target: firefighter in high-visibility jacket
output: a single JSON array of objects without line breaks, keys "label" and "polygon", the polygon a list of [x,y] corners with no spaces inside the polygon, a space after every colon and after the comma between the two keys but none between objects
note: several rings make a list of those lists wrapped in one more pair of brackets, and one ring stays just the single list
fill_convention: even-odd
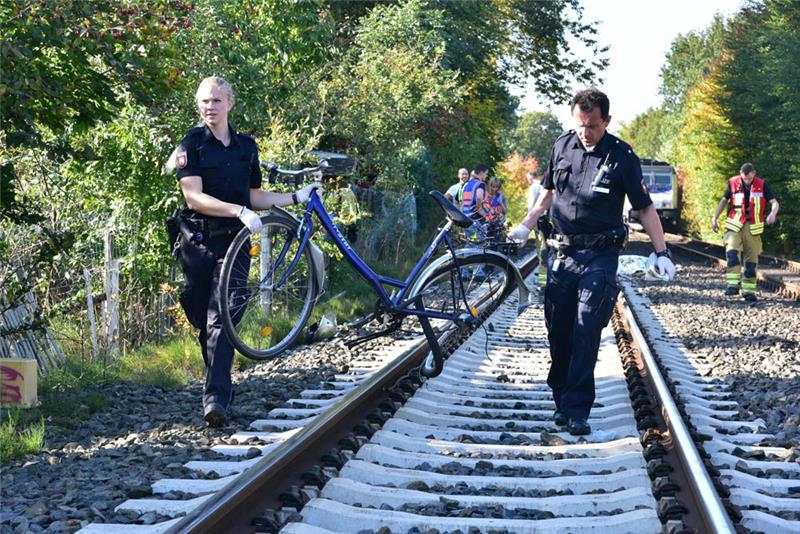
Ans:
[{"label": "firefighter in high-visibility jacket", "polygon": [[[722,198],[714,213],[711,226],[714,232],[718,231],[718,218],[727,205],[728,211],[724,228],[723,241],[725,245],[727,265],[726,274],[727,286],[724,294],[731,296],[738,294],[740,290],[744,299],[750,302],[756,302],[756,290],[758,257],[762,250],[761,234],[764,230],[765,223],[769,225],[774,224],[780,206],[765,181],[757,176],[752,164],[746,163],[741,166],[739,175],[730,178]],[[766,205],[770,203],[770,213],[766,214]],[[742,273],[742,263],[745,267]]]}]

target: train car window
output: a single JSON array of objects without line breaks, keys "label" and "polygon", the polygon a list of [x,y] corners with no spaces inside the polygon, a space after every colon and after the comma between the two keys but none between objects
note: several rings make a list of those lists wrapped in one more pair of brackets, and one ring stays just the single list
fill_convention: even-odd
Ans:
[{"label": "train car window", "polygon": [[671,185],[672,181],[672,175],[670,174],[655,173],[654,178],[654,183],[657,185],[661,185],[666,186]]}]

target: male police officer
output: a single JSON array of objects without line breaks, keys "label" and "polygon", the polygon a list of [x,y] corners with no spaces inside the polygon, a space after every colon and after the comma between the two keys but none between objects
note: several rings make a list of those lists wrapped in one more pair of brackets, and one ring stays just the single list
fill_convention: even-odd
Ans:
[{"label": "male police officer", "polygon": [[544,189],[531,212],[509,234],[510,239],[525,242],[541,213],[550,208],[554,232],[549,241],[551,249],[548,260],[548,280],[545,290],[545,315],[552,362],[547,382],[553,391],[556,408],[554,420],[558,426],[566,425],[571,435],[583,435],[592,432],[587,420],[594,398],[594,371],[602,330],[609,321],[619,289],[616,282],[618,255],[627,235],[622,219],[623,202],[627,193],[633,208],[639,210],[641,221],[656,250],[658,271],[671,280],[675,271],[667,250],[660,221],[642,179],[640,161],[628,145],[606,131],[610,118],[608,97],[597,89],[586,89],[577,93],[570,103],[576,129],[561,136],[555,143],[543,185]]}]

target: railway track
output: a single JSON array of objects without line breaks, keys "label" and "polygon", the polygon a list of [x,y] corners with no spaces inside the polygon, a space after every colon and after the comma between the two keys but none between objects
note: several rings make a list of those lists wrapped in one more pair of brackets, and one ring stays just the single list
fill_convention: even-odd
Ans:
[{"label": "railway track", "polygon": [[[800,465],[786,462],[786,449],[771,444],[758,421],[738,420],[738,406],[728,398],[724,386],[706,377],[704,366],[664,330],[642,296],[625,283],[624,300],[604,334],[596,374],[597,396],[590,420],[594,433],[585,437],[570,436],[552,422],[553,403],[546,382],[548,355],[542,307],[533,305],[517,317],[516,292],[452,353],[441,376],[421,384],[414,370],[425,350],[409,339],[361,361],[321,389],[305,392],[287,408],[270,412],[270,418],[252,423],[253,430],[231,436],[241,444],[215,448],[230,460],[187,464],[200,474],[193,480],[161,480],[152,487],[155,495],[178,491],[197,496],[187,501],[147,499],[124,502],[120,508],[174,515],[172,521],[146,526],[93,524],[81,532],[226,532],[249,531],[296,533],[363,532],[484,532],[734,532],[735,528],[758,532],[800,532]],[[659,383],[657,361],[667,377]]]},{"label": "railway track", "polygon": [[[762,254],[759,258],[759,264],[757,274],[759,282],[765,287],[791,299],[800,300],[800,262]],[[723,268],[726,266],[724,246],[697,240],[676,234],[665,234],[669,246],[683,253],[713,261]]]}]

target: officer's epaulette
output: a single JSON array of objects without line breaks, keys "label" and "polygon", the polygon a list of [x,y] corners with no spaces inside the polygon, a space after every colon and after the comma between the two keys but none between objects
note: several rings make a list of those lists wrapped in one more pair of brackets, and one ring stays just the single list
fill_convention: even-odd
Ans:
[{"label": "officer's epaulette", "polygon": [[567,136],[575,133],[575,130],[571,129],[562,133],[557,139],[558,140]]},{"label": "officer's epaulette", "polygon": [[250,140],[254,142],[256,142],[256,138],[253,136],[249,134],[238,132],[237,132],[239,136]]},{"label": "officer's epaulette", "polygon": [[614,145],[619,149],[626,153],[631,154],[633,154],[633,150],[631,146],[627,143],[616,136],[615,137],[614,135],[615,139]]}]

